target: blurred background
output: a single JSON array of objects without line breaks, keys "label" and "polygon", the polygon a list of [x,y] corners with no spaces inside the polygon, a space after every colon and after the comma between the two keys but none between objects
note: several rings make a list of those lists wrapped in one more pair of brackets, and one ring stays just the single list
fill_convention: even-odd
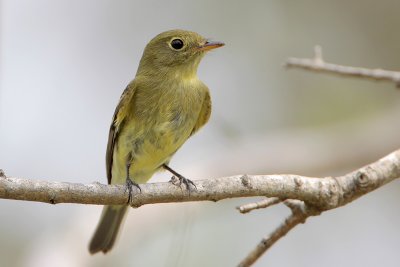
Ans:
[{"label": "blurred background", "polygon": [[[398,30],[400,2],[395,0],[306,1],[103,1],[0,0],[0,166],[8,176],[84,183],[105,182],[105,150],[111,117],[122,91],[135,74],[144,46],[155,35],[168,29],[179,28],[196,31],[207,37],[226,42],[226,46],[208,54],[200,66],[199,77],[210,87],[213,101],[213,113],[209,124],[185,144],[171,162],[171,166],[193,180],[240,174],[294,173],[312,176],[340,175],[374,161],[400,147],[400,93],[393,84],[338,77],[297,70],[286,70],[281,66],[289,56],[312,57],[314,44],[322,45],[326,61],[347,65],[400,70],[400,35]],[[108,255],[89,256],[87,244],[97,224],[102,206],[62,204],[54,206],[48,204],[1,200],[0,266],[235,266],[264,237],[277,227],[290,212],[282,205],[244,215],[237,213],[236,206],[261,199],[260,198],[227,200],[216,203],[191,203],[148,205],[130,212],[116,246]],[[400,183],[395,181],[347,206],[310,219],[276,244],[255,266],[398,266],[400,255],[398,251],[400,214],[398,210]],[[155,175],[152,181],[169,181],[169,173]]]}]

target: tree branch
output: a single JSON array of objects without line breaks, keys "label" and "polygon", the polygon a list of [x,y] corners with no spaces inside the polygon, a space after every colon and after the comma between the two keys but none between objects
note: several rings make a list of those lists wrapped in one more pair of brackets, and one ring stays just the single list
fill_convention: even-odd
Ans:
[{"label": "tree branch", "polygon": [[400,72],[380,69],[371,69],[339,65],[330,63],[326,63],[323,59],[322,54],[322,50],[320,46],[315,46],[314,51],[314,59],[302,58],[288,58],[285,64],[285,67],[290,68],[298,68],[320,72],[322,72],[344,76],[350,76],[355,77],[366,78],[379,81],[380,80],[384,80],[394,82],[397,88],[400,88]]},{"label": "tree branch", "polygon": [[[131,204],[134,208],[147,204],[198,201],[216,201],[231,198],[261,196],[276,197],[280,199],[298,199],[322,210],[326,210],[342,206],[396,178],[400,177],[400,149],[378,161],[344,176],[336,177],[315,178],[296,175],[240,175],[220,178],[200,180],[195,182],[197,189],[190,192],[171,183],[150,183],[141,185],[142,192],[134,195]],[[44,202],[53,204],[62,203],[71,203],[109,205],[122,205],[127,203],[128,193],[124,185],[106,185],[98,183],[88,184],[43,181],[2,176],[0,180],[0,198]]]},{"label": "tree branch", "polygon": [[266,208],[279,203],[282,202],[281,199],[280,199],[276,197],[270,197],[272,198],[267,198],[261,201],[247,204],[237,207],[238,211],[242,213],[247,213],[253,210],[258,209]]},{"label": "tree branch", "polygon": [[278,228],[274,231],[267,237],[262,239],[258,245],[239,263],[238,267],[245,267],[250,266],[281,238],[287,234],[291,230],[296,226],[305,222],[308,217],[318,215],[322,212],[318,209],[316,209],[307,205],[303,202],[298,200],[287,200],[283,203],[290,208],[292,212]]},{"label": "tree branch", "polygon": [[[369,192],[372,187],[376,188],[386,183],[384,180],[388,179],[392,180],[400,177],[400,151],[399,149],[378,161],[349,174],[331,179],[337,180],[338,190],[332,196],[334,199],[338,193],[339,199],[336,206],[327,206],[323,207],[319,206],[311,205],[298,200],[287,200],[283,203],[290,208],[292,212],[286,220],[267,237],[262,239],[258,245],[240,262],[238,266],[243,267],[251,266],[254,262],[264,254],[268,249],[297,225],[305,222],[308,217],[313,216],[317,216],[327,210],[333,209],[346,204]],[[255,205],[248,204],[248,206],[244,205],[246,212],[256,208]],[[269,206],[275,202],[275,198],[265,200],[265,204]],[[387,177],[382,179],[378,176]]]},{"label": "tree branch", "polygon": [[[238,266],[250,266],[260,257],[278,240],[299,224],[304,222],[308,217],[320,215],[324,211],[344,205],[369,192],[367,188],[378,187],[384,184],[386,179],[381,179],[377,177],[383,175],[387,178],[392,180],[400,177],[399,163],[400,149],[378,161],[359,170],[337,178],[331,178],[337,181],[338,189],[340,196],[336,207],[323,206],[316,206],[312,203],[306,201],[302,202],[298,200],[287,200],[283,203],[292,210],[292,214],[277,228],[267,237],[262,240],[246,257]],[[373,79],[374,80],[385,80],[394,82],[399,89],[400,87],[400,72],[377,69],[370,69],[338,65],[324,62],[322,55],[322,50],[320,46],[315,46],[313,59],[301,58],[289,58],[284,65],[288,68],[297,68],[345,76],[349,76]],[[248,204],[238,208],[240,212],[244,213],[255,209],[269,206],[275,204],[276,199],[272,198],[261,202]],[[387,166],[389,161],[395,164],[391,167]],[[335,192],[332,197],[337,197]]]},{"label": "tree branch", "polygon": [[[198,201],[216,201],[229,198],[260,196],[271,197],[261,204],[267,206],[278,203],[282,199],[288,199],[283,202],[292,209],[292,214],[274,231],[260,242],[254,250],[241,262],[238,266],[250,266],[267,250],[277,241],[297,225],[304,222],[310,216],[315,216],[324,211],[340,207],[377,188],[395,179],[400,177],[400,149],[371,164],[343,176],[318,178],[295,175],[240,175],[213,179],[199,180],[195,182],[197,190],[189,192],[171,183],[150,183],[141,185],[142,191],[133,196],[131,206],[138,207],[147,204]],[[109,205],[127,205],[128,195],[125,185],[107,185],[96,183],[86,185],[77,183],[52,182],[10,177],[6,177],[4,172],[0,169],[0,198],[42,202],[53,204],[62,203],[71,203]],[[254,210],[254,204],[244,206],[244,211]]]}]

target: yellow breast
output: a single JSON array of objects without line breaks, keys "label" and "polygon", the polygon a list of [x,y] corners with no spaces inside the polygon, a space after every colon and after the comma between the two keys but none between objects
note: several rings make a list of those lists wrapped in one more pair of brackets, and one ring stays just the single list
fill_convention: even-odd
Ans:
[{"label": "yellow breast", "polygon": [[126,163],[128,158],[132,159],[130,170],[130,178],[138,183],[146,182],[157,171],[161,165],[170,160],[172,156],[183,144],[189,137],[197,121],[199,115],[204,94],[203,84],[197,79],[184,79],[180,84],[165,84],[159,87],[155,86],[148,88],[138,88],[135,94],[130,116],[128,116],[122,127],[119,135],[117,144],[114,150],[114,156],[112,172],[113,183],[124,183],[126,178]]}]

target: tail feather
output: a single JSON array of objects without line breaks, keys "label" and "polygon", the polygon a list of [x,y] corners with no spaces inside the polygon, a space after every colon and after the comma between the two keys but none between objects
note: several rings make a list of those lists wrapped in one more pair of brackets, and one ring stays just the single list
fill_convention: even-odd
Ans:
[{"label": "tail feather", "polygon": [[104,253],[108,252],[113,247],[125,214],[127,210],[128,206],[104,206],[100,221],[93,236],[89,245],[89,252],[92,254],[102,251]]}]

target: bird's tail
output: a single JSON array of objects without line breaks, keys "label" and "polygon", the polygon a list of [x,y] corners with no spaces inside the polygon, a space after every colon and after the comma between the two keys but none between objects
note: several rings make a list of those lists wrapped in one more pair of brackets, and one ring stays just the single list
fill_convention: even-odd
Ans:
[{"label": "bird's tail", "polygon": [[91,254],[93,254],[101,251],[104,253],[108,252],[113,246],[117,236],[125,214],[127,210],[128,206],[104,206],[100,221],[92,238],[89,245],[89,250]]}]

